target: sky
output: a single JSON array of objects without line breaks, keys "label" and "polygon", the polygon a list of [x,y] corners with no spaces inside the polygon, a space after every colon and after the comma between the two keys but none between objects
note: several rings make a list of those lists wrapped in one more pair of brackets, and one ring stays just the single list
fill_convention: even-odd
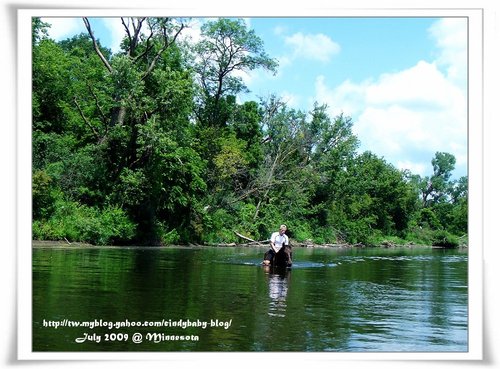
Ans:
[{"label": "sky", "polygon": [[[343,114],[352,118],[354,133],[360,141],[360,152],[368,150],[400,169],[408,169],[414,174],[425,176],[433,174],[431,161],[437,151],[452,153],[457,160],[453,178],[467,175],[467,35],[467,18],[405,17],[319,17],[314,18],[294,17],[246,18],[246,23],[263,40],[266,53],[280,63],[276,75],[266,71],[258,70],[241,75],[251,92],[240,97],[240,101],[254,100],[274,94],[283,98],[291,108],[309,111],[315,102],[326,104],[332,117]],[[96,37],[115,53],[125,32],[119,18],[90,18]],[[49,36],[57,41],[86,31],[81,18],[44,18],[51,26]],[[191,27],[187,32],[194,42],[199,38],[199,28],[204,19],[196,18],[191,20]]]}]

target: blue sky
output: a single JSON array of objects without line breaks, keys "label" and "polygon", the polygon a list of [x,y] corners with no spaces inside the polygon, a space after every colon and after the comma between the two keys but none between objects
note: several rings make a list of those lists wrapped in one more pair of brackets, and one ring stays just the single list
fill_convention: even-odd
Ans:
[{"label": "blue sky", "polygon": [[[467,18],[382,17],[266,18],[246,18],[247,23],[263,40],[267,53],[278,60],[280,65],[276,76],[261,70],[241,75],[252,93],[240,97],[241,101],[275,94],[284,98],[291,107],[308,111],[315,101],[328,104],[332,116],[343,113],[353,118],[353,130],[361,142],[360,151],[369,150],[401,169],[409,169],[414,174],[429,175],[432,171],[431,161],[437,151],[451,152],[457,159],[454,179],[467,174]],[[102,42],[116,52],[124,32],[118,18],[96,19],[91,19],[96,35]],[[57,41],[85,31],[82,20],[78,18],[46,18],[52,25],[49,35]],[[199,29],[202,19],[194,19],[189,34],[193,40],[199,39]]]}]

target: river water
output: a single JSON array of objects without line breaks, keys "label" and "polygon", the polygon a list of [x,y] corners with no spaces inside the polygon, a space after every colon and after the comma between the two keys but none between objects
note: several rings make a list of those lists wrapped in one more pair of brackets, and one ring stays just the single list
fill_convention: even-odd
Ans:
[{"label": "river water", "polygon": [[342,352],[468,352],[468,300],[467,251],[424,248],[294,248],[294,267],[288,271],[275,271],[259,266],[266,248],[229,247],[225,248],[57,247],[33,247],[33,351],[170,351],[223,352],[286,351],[309,352],[329,351]]}]

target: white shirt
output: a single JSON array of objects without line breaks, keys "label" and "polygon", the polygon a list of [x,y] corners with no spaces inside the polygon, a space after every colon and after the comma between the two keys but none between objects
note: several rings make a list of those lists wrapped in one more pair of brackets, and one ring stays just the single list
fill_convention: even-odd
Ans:
[{"label": "white shirt", "polygon": [[272,233],[270,241],[273,243],[278,250],[284,245],[288,245],[288,236],[287,238],[286,234],[280,235],[279,232],[276,232]]}]

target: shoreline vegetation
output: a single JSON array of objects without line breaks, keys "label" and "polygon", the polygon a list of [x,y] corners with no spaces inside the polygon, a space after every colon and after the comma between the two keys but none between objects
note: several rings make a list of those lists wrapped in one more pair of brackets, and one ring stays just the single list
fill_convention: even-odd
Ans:
[{"label": "shoreline vegetation", "polygon": [[315,102],[309,111],[298,110],[276,94],[241,103],[240,98],[248,89],[240,74],[255,70],[278,74],[278,62],[266,53],[263,42],[243,19],[218,19],[203,23],[199,41],[190,43],[181,42],[181,35],[189,25],[185,19],[147,17],[122,19],[124,29],[121,50],[115,53],[103,47],[93,34],[92,19],[82,18],[88,32],[57,42],[49,38],[47,30],[50,26],[37,17],[32,20],[32,240],[60,240],[66,244],[123,245],[175,245],[238,246],[266,239],[279,224],[286,224],[297,246],[392,247],[417,244],[454,248],[468,243],[468,177],[453,178],[456,160],[452,153],[436,152],[423,176],[395,166],[372,151],[359,152],[361,142],[354,132],[355,122],[347,114],[332,115],[329,107],[321,101]]},{"label": "shoreline vegetation", "polygon": [[[131,245],[97,245],[84,242],[70,242],[67,240],[32,240],[32,247],[48,248],[51,247],[77,247],[82,248],[87,247],[91,248],[98,247],[104,248],[109,247],[119,248],[136,247],[149,247],[153,248],[174,247],[183,247],[185,248],[200,247],[260,247],[264,248],[269,247],[269,240],[257,241],[241,243],[237,243],[233,242],[229,243],[192,244],[178,245],[139,245],[135,246]],[[351,248],[412,248],[437,248],[442,249],[451,248],[468,249],[467,243],[461,243],[457,246],[446,246],[423,244],[410,242],[404,243],[397,243],[386,240],[377,245],[354,244],[342,243],[332,243],[318,244],[309,240],[301,242],[290,240],[291,247],[316,248],[336,248],[340,249]]]}]

